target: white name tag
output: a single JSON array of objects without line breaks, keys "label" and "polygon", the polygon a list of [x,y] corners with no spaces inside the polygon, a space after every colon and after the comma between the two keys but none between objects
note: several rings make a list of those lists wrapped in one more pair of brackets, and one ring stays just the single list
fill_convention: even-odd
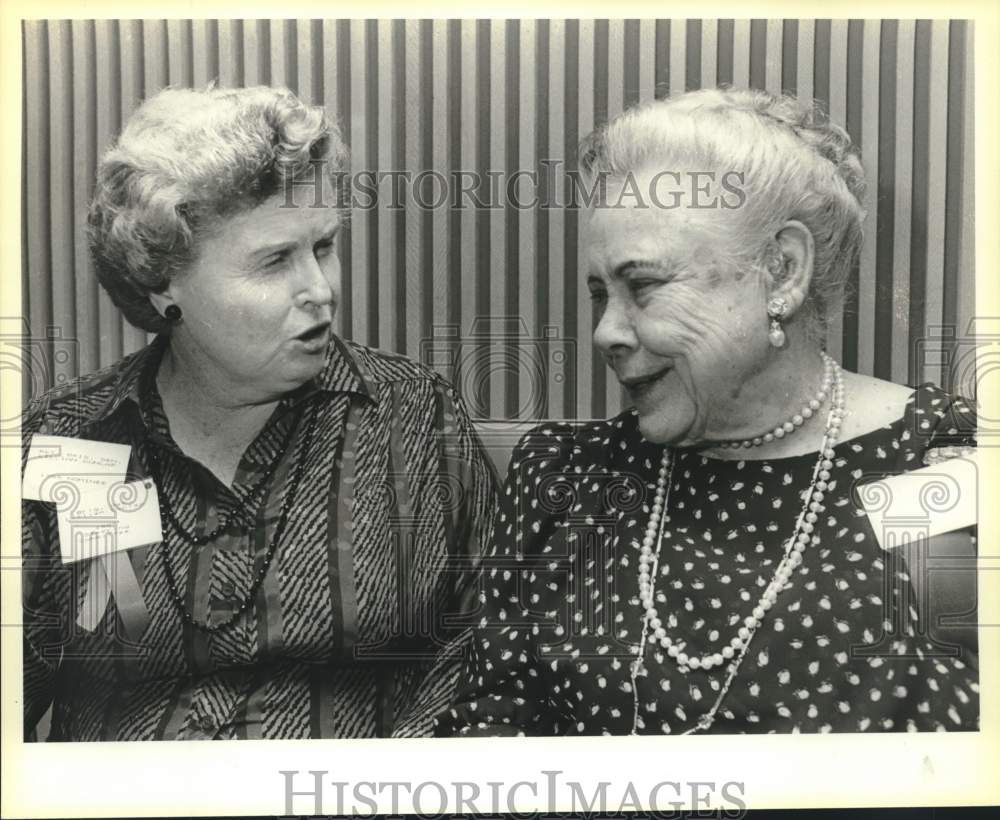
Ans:
[{"label": "white name tag", "polygon": [[66,483],[80,492],[106,487],[122,481],[127,471],[131,447],[127,445],[58,436],[36,434],[32,438],[22,482],[22,498],[53,502],[68,490]]},{"label": "white name tag", "polygon": [[955,458],[899,475],[889,477],[860,487],[858,493],[880,545],[883,549],[889,549],[921,537],[929,537],[971,526],[978,522],[978,463],[976,453],[966,457]]},{"label": "white name tag", "polygon": [[152,479],[125,483],[119,482],[105,487],[87,490],[76,497],[57,503],[57,516],[62,560],[64,564],[107,555],[140,546],[156,544],[163,540],[157,491]]}]

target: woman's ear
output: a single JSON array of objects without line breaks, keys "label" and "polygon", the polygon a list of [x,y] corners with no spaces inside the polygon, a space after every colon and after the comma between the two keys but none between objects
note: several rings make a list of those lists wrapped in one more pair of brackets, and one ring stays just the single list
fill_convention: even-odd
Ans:
[{"label": "woman's ear", "polygon": [[782,297],[788,306],[788,316],[793,315],[805,302],[809,292],[813,270],[814,256],[814,239],[808,228],[798,220],[789,220],[777,233],[775,238],[780,252],[783,275],[773,283],[769,298]]}]

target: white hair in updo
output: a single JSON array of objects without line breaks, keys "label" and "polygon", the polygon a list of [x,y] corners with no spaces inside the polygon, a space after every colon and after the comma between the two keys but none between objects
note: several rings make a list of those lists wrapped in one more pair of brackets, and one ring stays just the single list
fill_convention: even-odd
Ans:
[{"label": "white hair in updo", "polygon": [[725,212],[738,220],[733,242],[731,264],[761,266],[780,280],[782,267],[775,236],[785,222],[792,219],[802,222],[813,235],[815,246],[814,268],[807,303],[808,330],[822,341],[828,315],[840,299],[863,240],[865,178],[858,150],[844,129],[831,122],[819,107],[805,105],[789,95],[775,95],[760,90],[704,89],[636,106],[616,117],[585,139],[581,147],[581,167],[587,174],[623,178],[632,173],[650,169],[689,170],[742,173],[746,201],[743,207]]}]

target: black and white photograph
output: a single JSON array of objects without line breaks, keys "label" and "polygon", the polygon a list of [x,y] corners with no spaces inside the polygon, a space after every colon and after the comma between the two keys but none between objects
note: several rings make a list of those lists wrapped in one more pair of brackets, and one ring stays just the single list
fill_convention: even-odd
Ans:
[{"label": "black and white photograph", "polygon": [[[8,225],[3,310],[4,597],[20,602],[4,638],[6,742],[28,754],[186,757],[245,748],[273,780],[267,813],[339,813],[390,806],[382,789],[321,792],[321,778],[253,741],[298,741],[296,755],[337,748],[317,770],[382,749],[418,757],[435,778],[434,800],[411,790],[410,812],[515,810],[514,791],[463,793],[456,772],[432,764],[492,748],[474,739],[509,737],[503,758],[565,748],[538,739],[592,738],[585,748],[673,758],[713,747],[748,757],[780,736],[783,757],[863,754],[899,756],[924,803],[962,748],[971,780],[997,752],[996,716],[986,683],[996,678],[995,532],[986,503],[996,410],[988,406],[1000,321],[982,250],[995,222],[995,143],[985,146],[978,65],[997,15],[816,16],[681,17],[488,17],[308,16],[192,19],[139,13],[131,17],[6,14],[6,41],[20,45],[17,84],[4,80],[4,167],[21,192],[8,191]],[[704,805],[737,813],[758,802],[750,778],[720,763]],[[575,785],[557,799],[551,771],[520,789],[527,808],[592,809]],[[671,797],[629,780],[634,810],[700,803],[697,784],[679,778]],[[883,805],[908,804],[888,777]],[[12,527],[14,486],[20,493],[20,540]]]}]

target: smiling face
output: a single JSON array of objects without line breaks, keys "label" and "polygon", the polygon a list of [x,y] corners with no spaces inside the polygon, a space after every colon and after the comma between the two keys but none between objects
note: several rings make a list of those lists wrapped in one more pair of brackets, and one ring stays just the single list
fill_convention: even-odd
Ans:
[{"label": "smiling face", "polygon": [[[626,196],[623,208],[592,208],[585,229],[589,263],[588,286],[601,314],[594,341],[624,386],[639,416],[640,431],[650,441],[687,445],[730,438],[732,431],[759,426],[754,417],[761,407],[756,377],[769,362],[766,274],[757,269],[733,267],[723,244],[735,233],[731,212],[635,207],[635,200]],[[641,190],[647,190],[649,175],[637,174]],[[608,201],[617,201],[613,190]]]},{"label": "smiling face", "polygon": [[287,198],[280,193],[254,208],[224,219],[199,241],[197,259],[191,267],[173,280],[166,293],[152,298],[160,309],[171,300],[181,308],[184,317],[172,331],[171,348],[182,366],[196,368],[201,381],[231,388],[247,401],[272,401],[318,374],[323,366],[340,289],[340,265],[333,243],[342,219],[335,209],[304,207],[300,203],[313,201],[311,189],[294,198],[299,207],[281,207]]}]

